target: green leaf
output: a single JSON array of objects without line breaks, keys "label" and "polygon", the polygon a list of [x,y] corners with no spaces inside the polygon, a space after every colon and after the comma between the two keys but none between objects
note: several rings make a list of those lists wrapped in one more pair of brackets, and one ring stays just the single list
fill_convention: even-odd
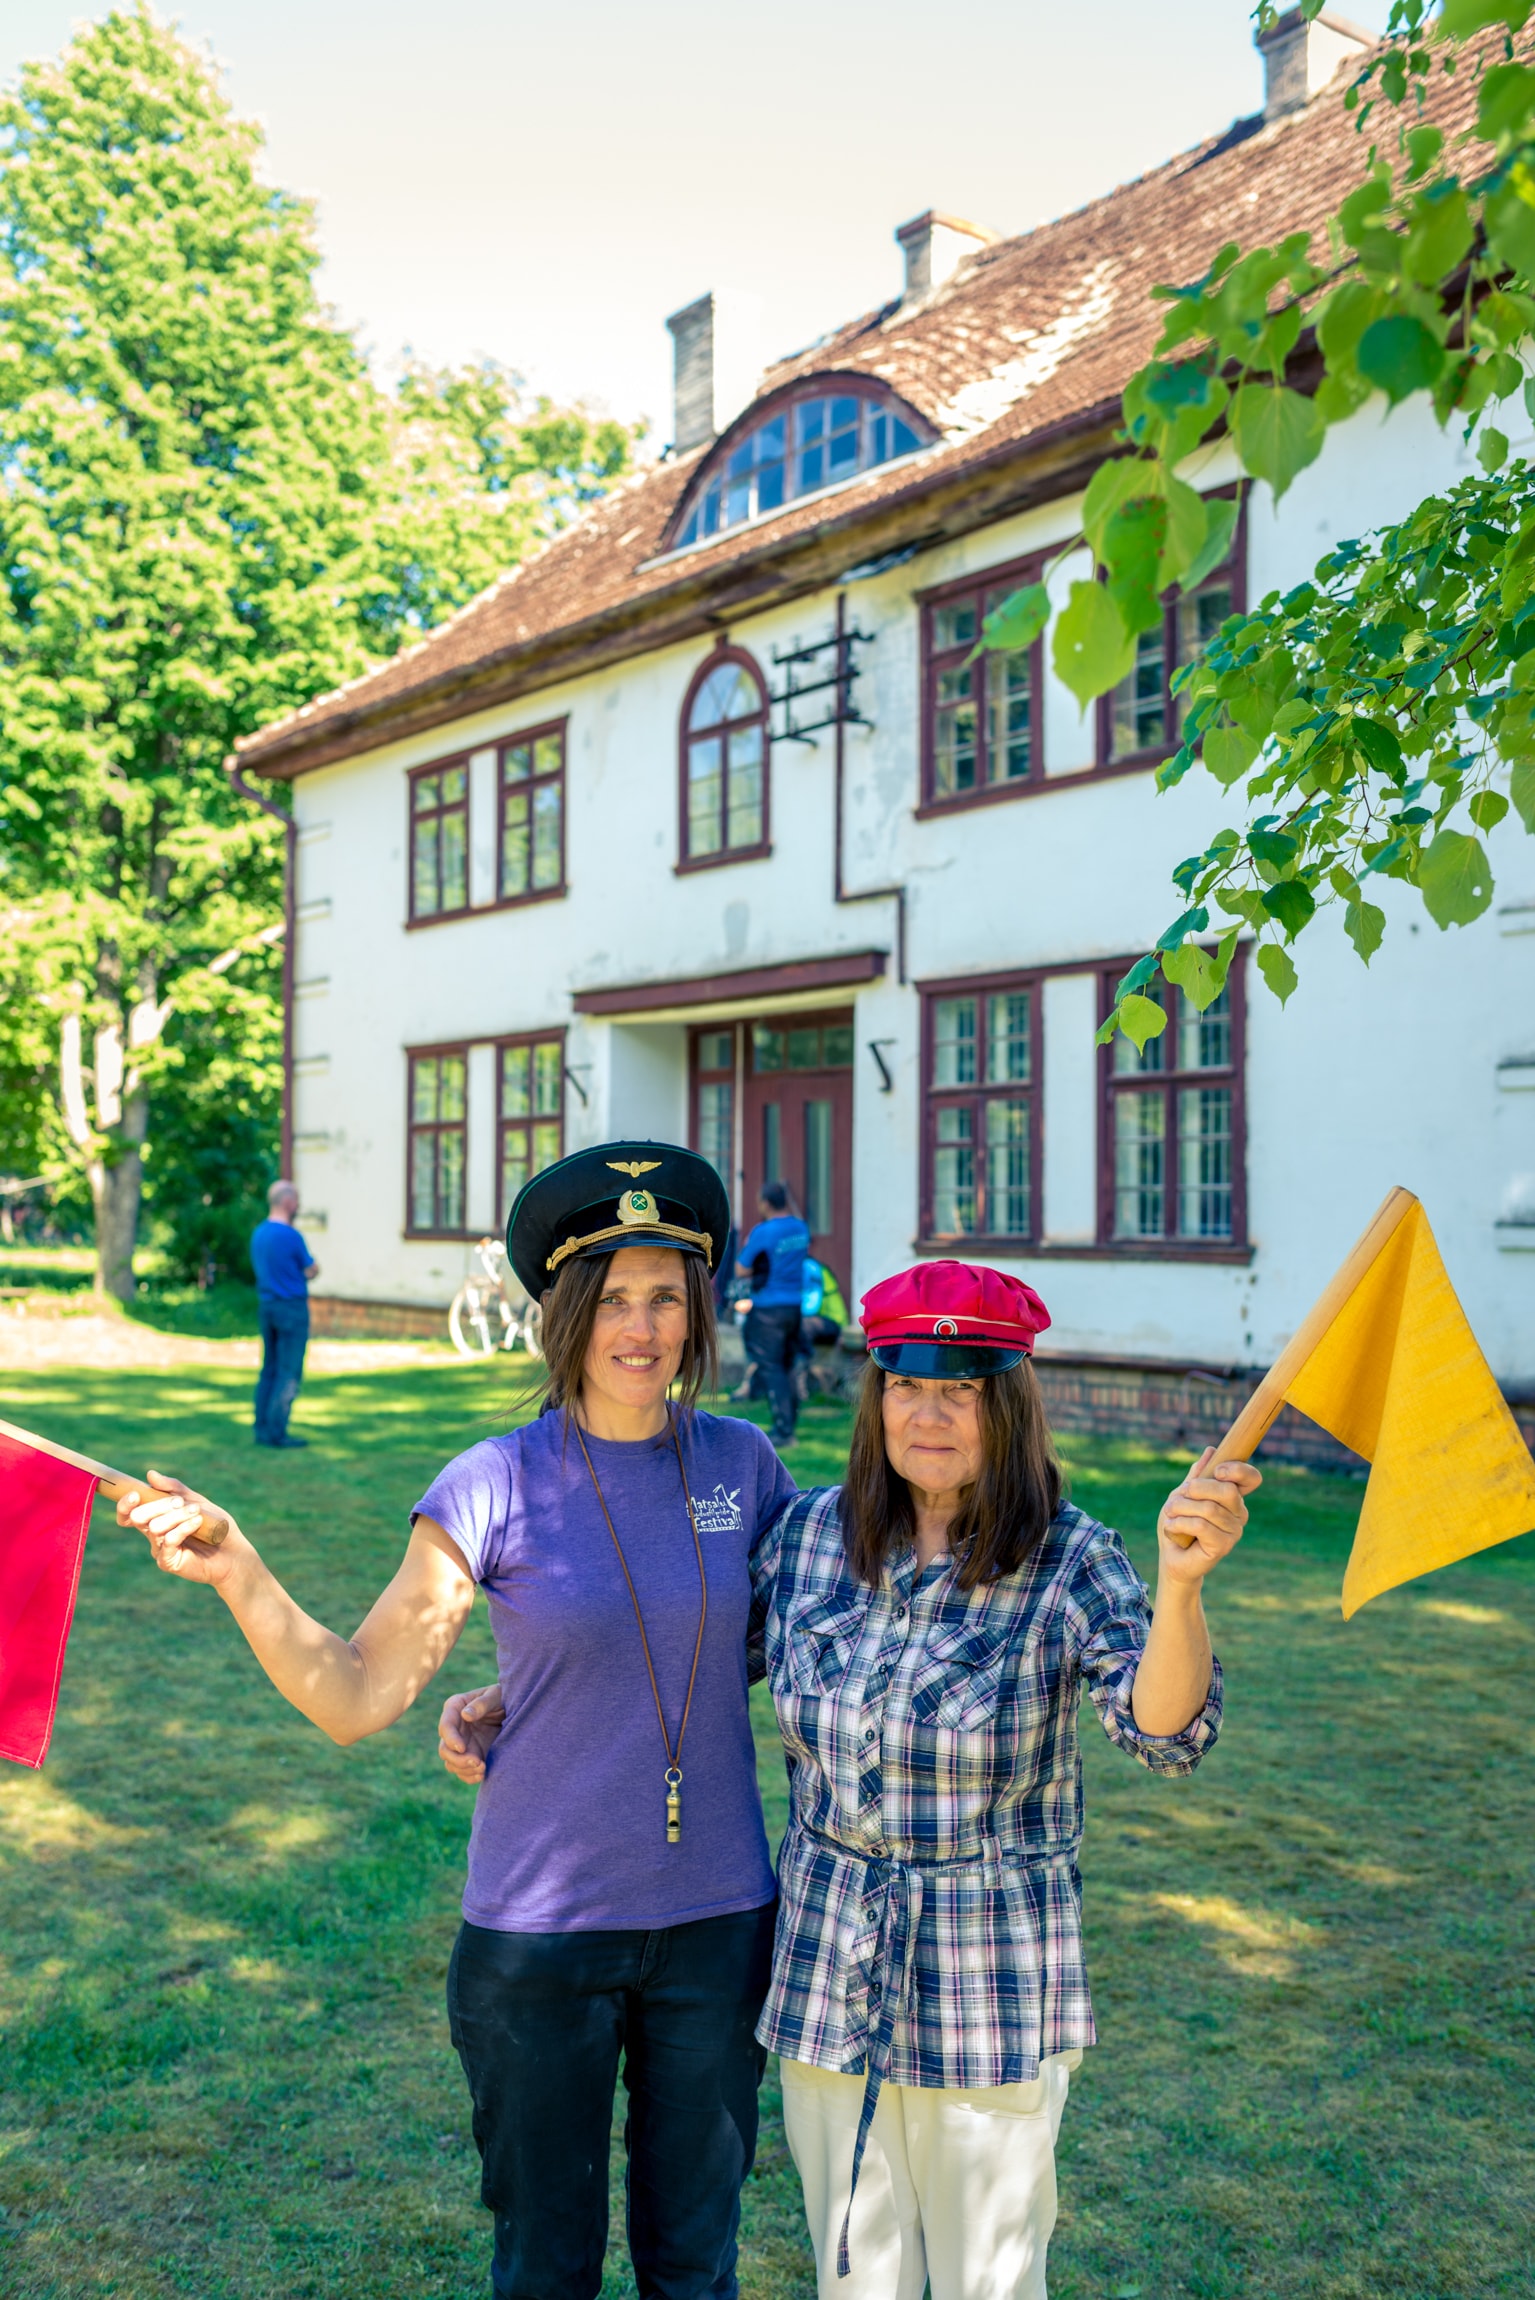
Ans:
[{"label": "green leaf", "polygon": [[1049,594],[1044,583],[1035,583],[1012,593],[985,617],[979,643],[970,659],[984,651],[1011,652],[1025,650],[1034,643],[1048,620],[1050,608]]},{"label": "green leaf", "polygon": [[1204,499],[1191,487],[1169,474],[1165,490],[1166,524],[1161,558],[1157,573],[1157,586],[1160,593],[1181,580],[1187,588],[1189,570],[1205,550],[1209,523]]},{"label": "green leaf", "polygon": [[1181,946],[1186,935],[1203,933],[1209,926],[1209,913],[1202,903],[1189,908],[1159,937],[1155,948],[1158,953],[1174,950]]},{"label": "green leaf", "polygon": [[1444,347],[1422,320],[1410,314],[1399,312],[1372,322],[1359,341],[1357,358],[1360,374],[1387,394],[1394,405],[1420,391],[1431,388],[1444,363]]},{"label": "green leaf", "polygon": [[1313,401],[1286,387],[1247,383],[1233,395],[1230,426],[1244,467],[1255,477],[1268,481],[1277,500],[1284,494],[1298,473],[1318,457],[1325,439],[1325,424]]},{"label": "green leaf", "polygon": [[1432,164],[1443,147],[1443,131],[1436,126],[1423,124],[1407,131],[1404,141],[1409,161],[1409,178],[1414,181],[1420,178]]},{"label": "green leaf", "polygon": [[1495,427],[1484,425],[1478,434],[1477,449],[1478,458],[1484,470],[1490,475],[1499,470],[1506,461],[1509,451],[1509,442],[1505,434]]},{"label": "green leaf", "polygon": [[1196,590],[1206,577],[1229,556],[1240,509],[1240,497],[1231,495],[1200,498],[1204,511],[1205,529],[1203,542],[1183,571],[1180,580],[1186,594]]},{"label": "green leaf", "polygon": [[1409,228],[1403,245],[1402,262],[1405,275],[1425,286],[1437,285],[1457,267],[1472,246],[1474,231],[1466,196],[1457,183],[1442,182],[1426,188],[1413,203]]},{"label": "green leaf", "polygon": [[1443,930],[1452,924],[1468,924],[1490,907],[1494,881],[1481,842],[1468,834],[1442,829],[1418,858],[1418,885],[1430,915]]},{"label": "green leaf", "polygon": [[1281,925],[1292,941],[1314,915],[1316,904],[1310,888],[1300,879],[1281,880],[1264,891],[1263,898],[1264,907]]},{"label": "green leaf", "polygon": [[1515,32],[1523,25],[1530,12],[1531,0],[1444,0],[1438,27],[1446,38],[1462,41],[1493,25],[1504,25]]},{"label": "green leaf", "polygon": [[1403,757],[1399,739],[1391,728],[1363,717],[1356,717],[1348,729],[1350,736],[1372,767],[1389,776],[1399,776],[1403,767]]},{"label": "green leaf", "polygon": [[1286,951],[1277,944],[1264,944],[1259,947],[1256,954],[1256,964],[1266,983],[1283,1005],[1298,987],[1298,976],[1292,960]]},{"label": "green leaf", "polygon": [[1528,832],[1535,836],[1535,761],[1523,760],[1515,763],[1511,770],[1510,793],[1512,804]]},{"label": "green leaf", "polygon": [[1345,929],[1362,961],[1367,964],[1384,937],[1385,912],[1377,906],[1356,898],[1346,905],[1344,921]]},{"label": "green leaf", "polygon": [[1489,246],[1497,260],[1527,281],[1535,272],[1535,208],[1522,197],[1516,180],[1510,177],[1488,200],[1485,211],[1485,222]]},{"label": "green leaf", "polygon": [[1204,1011],[1220,993],[1224,980],[1224,969],[1218,969],[1216,957],[1196,943],[1190,942],[1163,954],[1162,971],[1168,981],[1179,987],[1198,1011]]},{"label": "green leaf", "polygon": [[1334,367],[1353,362],[1363,332],[1387,307],[1383,291],[1364,281],[1352,278],[1334,289],[1320,309],[1316,319],[1318,339],[1329,365]]},{"label": "green leaf", "polygon": [[1229,788],[1249,771],[1261,748],[1260,741],[1236,725],[1218,725],[1207,730],[1202,741],[1202,758],[1207,769],[1223,787]]},{"label": "green leaf", "polygon": [[1296,856],[1299,850],[1299,842],[1287,833],[1256,828],[1249,832],[1247,842],[1249,849],[1256,858],[1278,870],[1284,869]]},{"label": "green leaf", "polygon": [[1535,72],[1516,62],[1494,66],[1483,78],[1478,96],[1478,130],[1486,140],[1495,142],[1502,135],[1515,133],[1524,127],[1535,107]]},{"label": "green leaf", "polygon": [[1377,226],[1382,212],[1389,204],[1391,189],[1389,178],[1383,173],[1375,173],[1346,196],[1338,211],[1339,225],[1346,241],[1357,248],[1366,233]]},{"label": "green leaf", "polygon": [[1119,610],[1127,631],[1135,633],[1159,627],[1163,618],[1159,590],[1159,570],[1168,527],[1168,506],[1164,497],[1142,497],[1122,504],[1105,524],[1100,555],[1105,565],[1108,592]]},{"label": "green leaf", "polygon": [[1509,812],[1509,801],[1501,793],[1485,788],[1471,799],[1468,811],[1473,822],[1482,830],[1491,830]]},{"label": "green leaf", "polygon": [[1052,649],[1054,669],[1085,711],[1088,703],[1117,684],[1133,665],[1136,643],[1106,587],[1098,582],[1078,580],[1072,584],[1067,604],[1056,620]]},{"label": "green leaf", "polygon": [[1119,1026],[1135,1045],[1138,1051],[1143,1051],[1149,1040],[1157,1036],[1166,1028],[1167,1016],[1162,1006],[1145,996],[1133,994],[1121,1000],[1118,1011]]},{"label": "green leaf", "polygon": [[1108,522],[1122,505],[1131,500],[1155,492],[1156,466],[1137,456],[1123,456],[1102,464],[1095,471],[1084,496],[1081,526],[1098,559],[1103,557],[1103,538]]}]

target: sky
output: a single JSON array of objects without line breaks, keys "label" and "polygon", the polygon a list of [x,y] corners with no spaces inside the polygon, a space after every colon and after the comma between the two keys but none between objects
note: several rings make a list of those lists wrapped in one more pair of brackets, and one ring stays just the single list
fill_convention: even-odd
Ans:
[{"label": "sky", "polygon": [[[409,352],[438,365],[489,355],[519,370],[534,388],[653,423],[656,444],[670,437],[670,346],[665,317],[709,289],[736,300],[763,360],[790,352],[899,291],[902,269],[894,228],[932,206],[1012,234],[1076,207],[1260,106],[1262,77],[1243,0],[878,0],[789,0],[748,8],[736,0],[432,0],[191,0],[171,17],[218,61],[234,109],[262,124],[272,179],[316,202],[325,294],[386,374]],[[10,84],[26,59],[58,54],[89,11],[47,0],[5,0],[0,12],[0,78]],[[1352,20],[1379,30],[1390,0],[1353,0]]]}]

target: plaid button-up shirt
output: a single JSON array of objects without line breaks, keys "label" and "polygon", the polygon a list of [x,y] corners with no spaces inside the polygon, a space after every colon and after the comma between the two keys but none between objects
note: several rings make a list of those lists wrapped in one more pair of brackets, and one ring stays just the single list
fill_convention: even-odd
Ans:
[{"label": "plaid button-up shirt", "polygon": [[871,1589],[854,1579],[843,1552],[836,1488],[800,1496],[764,1531],[754,1557],[755,1626],[789,1760],[792,1819],[778,1861],[781,1898],[772,1982],[757,2036],[780,2055],[869,2078],[865,2128],[881,2078],[916,2087],[988,2087],[1035,2078],[1041,2057],[1095,2042],[1080,1920],[1081,1775],[1076,1716],[1084,1682],[1109,1738],[1156,1773],[1189,1773],[1217,1737],[1222,1699],[1218,1664],[1205,1710],[1179,1735],[1148,1736],[1135,1725],[1129,1696],[1150,1625],[1147,1593],[1117,1534],[1063,1502],[1042,1544],[1019,1571],[964,1593],[947,1562],[918,1573],[910,1550]]}]

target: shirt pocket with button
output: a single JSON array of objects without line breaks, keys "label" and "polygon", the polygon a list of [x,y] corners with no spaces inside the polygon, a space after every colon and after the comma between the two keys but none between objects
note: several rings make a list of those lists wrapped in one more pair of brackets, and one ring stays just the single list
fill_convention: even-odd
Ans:
[{"label": "shirt pocket with button", "polygon": [[822,1697],[835,1694],[844,1682],[867,1618],[867,1594],[840,1591],[798,1598],[784,1620],[779,1664],[784,1689],[801,1696]]},{"label": "shirt pocket with button", "polygon": [[913,1723],[965,1734],[993,1726],[1008,1678],[1009,1640],[1006,1631],[978,1622],[934,1625],[911,1678],[910,1713]]}]

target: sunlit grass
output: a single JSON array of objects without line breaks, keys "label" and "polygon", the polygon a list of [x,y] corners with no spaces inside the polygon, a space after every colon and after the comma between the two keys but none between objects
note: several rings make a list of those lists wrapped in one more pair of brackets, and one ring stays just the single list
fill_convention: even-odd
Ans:
[{"label": "sunlit grass", "polygon": [[[1358,1486],[1280,1471],[1211,1606],[1229,1685],[1223,1743],[1189,1784],[1156,1783],[1108,1749],[1086,1716],[1088,1928],[1102,2043],[1077,2081],[1061,2144],[1062,2225],[1051,2261],[1054,2300],[1097,2300],[1138,2287],[1144,2300],[1468,2300],[1527,2293],[1532,2241],[1531,1694],[1535,1545],[1520,1542],[1378,1602],[1345,1626],[1336,1605]],[[471,1803],[435,1765],[435,1693],[390,1733],[337,1751],[277,1700],[213,1597],[168,1583],[103,1513],[90,1545],[55,1749],[43,1776],[0,1766],[0,2292],[8,2300],[467,2300],[487,2288],[488,2231],[441,2001]],[[307,1454],[259,1455],[249,1441],[249,1374],[212,1366],[104,1374],[66,1368],[0,1377],[0,1413],[123,1463],[175,1468],[230,1505],[304,1604],[349,1631],[393,1566],[413,1504],[445,1457],[508,1421],[510,1367],[443,1361],[306,1382],[296,1424],[316,1441]],[[814,2284],[772,2090],[761,2161],[748,2196],[742,2290],[753,2300],[808,2300]],[[1069,1449],[1076,1498],[1129,1530],[1140,1558],[1172,1463],[1145,1447],[1078,1443]],[[802,1484],[837,1474],[847,1417],[818,1404],[791,1459]],[[443,1682],[474,1683],[491,1665],[480,1607]],[[776,1831],[785,1787],[769,1714],[759,1711],[763,1790]],[[610,2258],[606,2300],[633,2292],[620,2242]]]}]

